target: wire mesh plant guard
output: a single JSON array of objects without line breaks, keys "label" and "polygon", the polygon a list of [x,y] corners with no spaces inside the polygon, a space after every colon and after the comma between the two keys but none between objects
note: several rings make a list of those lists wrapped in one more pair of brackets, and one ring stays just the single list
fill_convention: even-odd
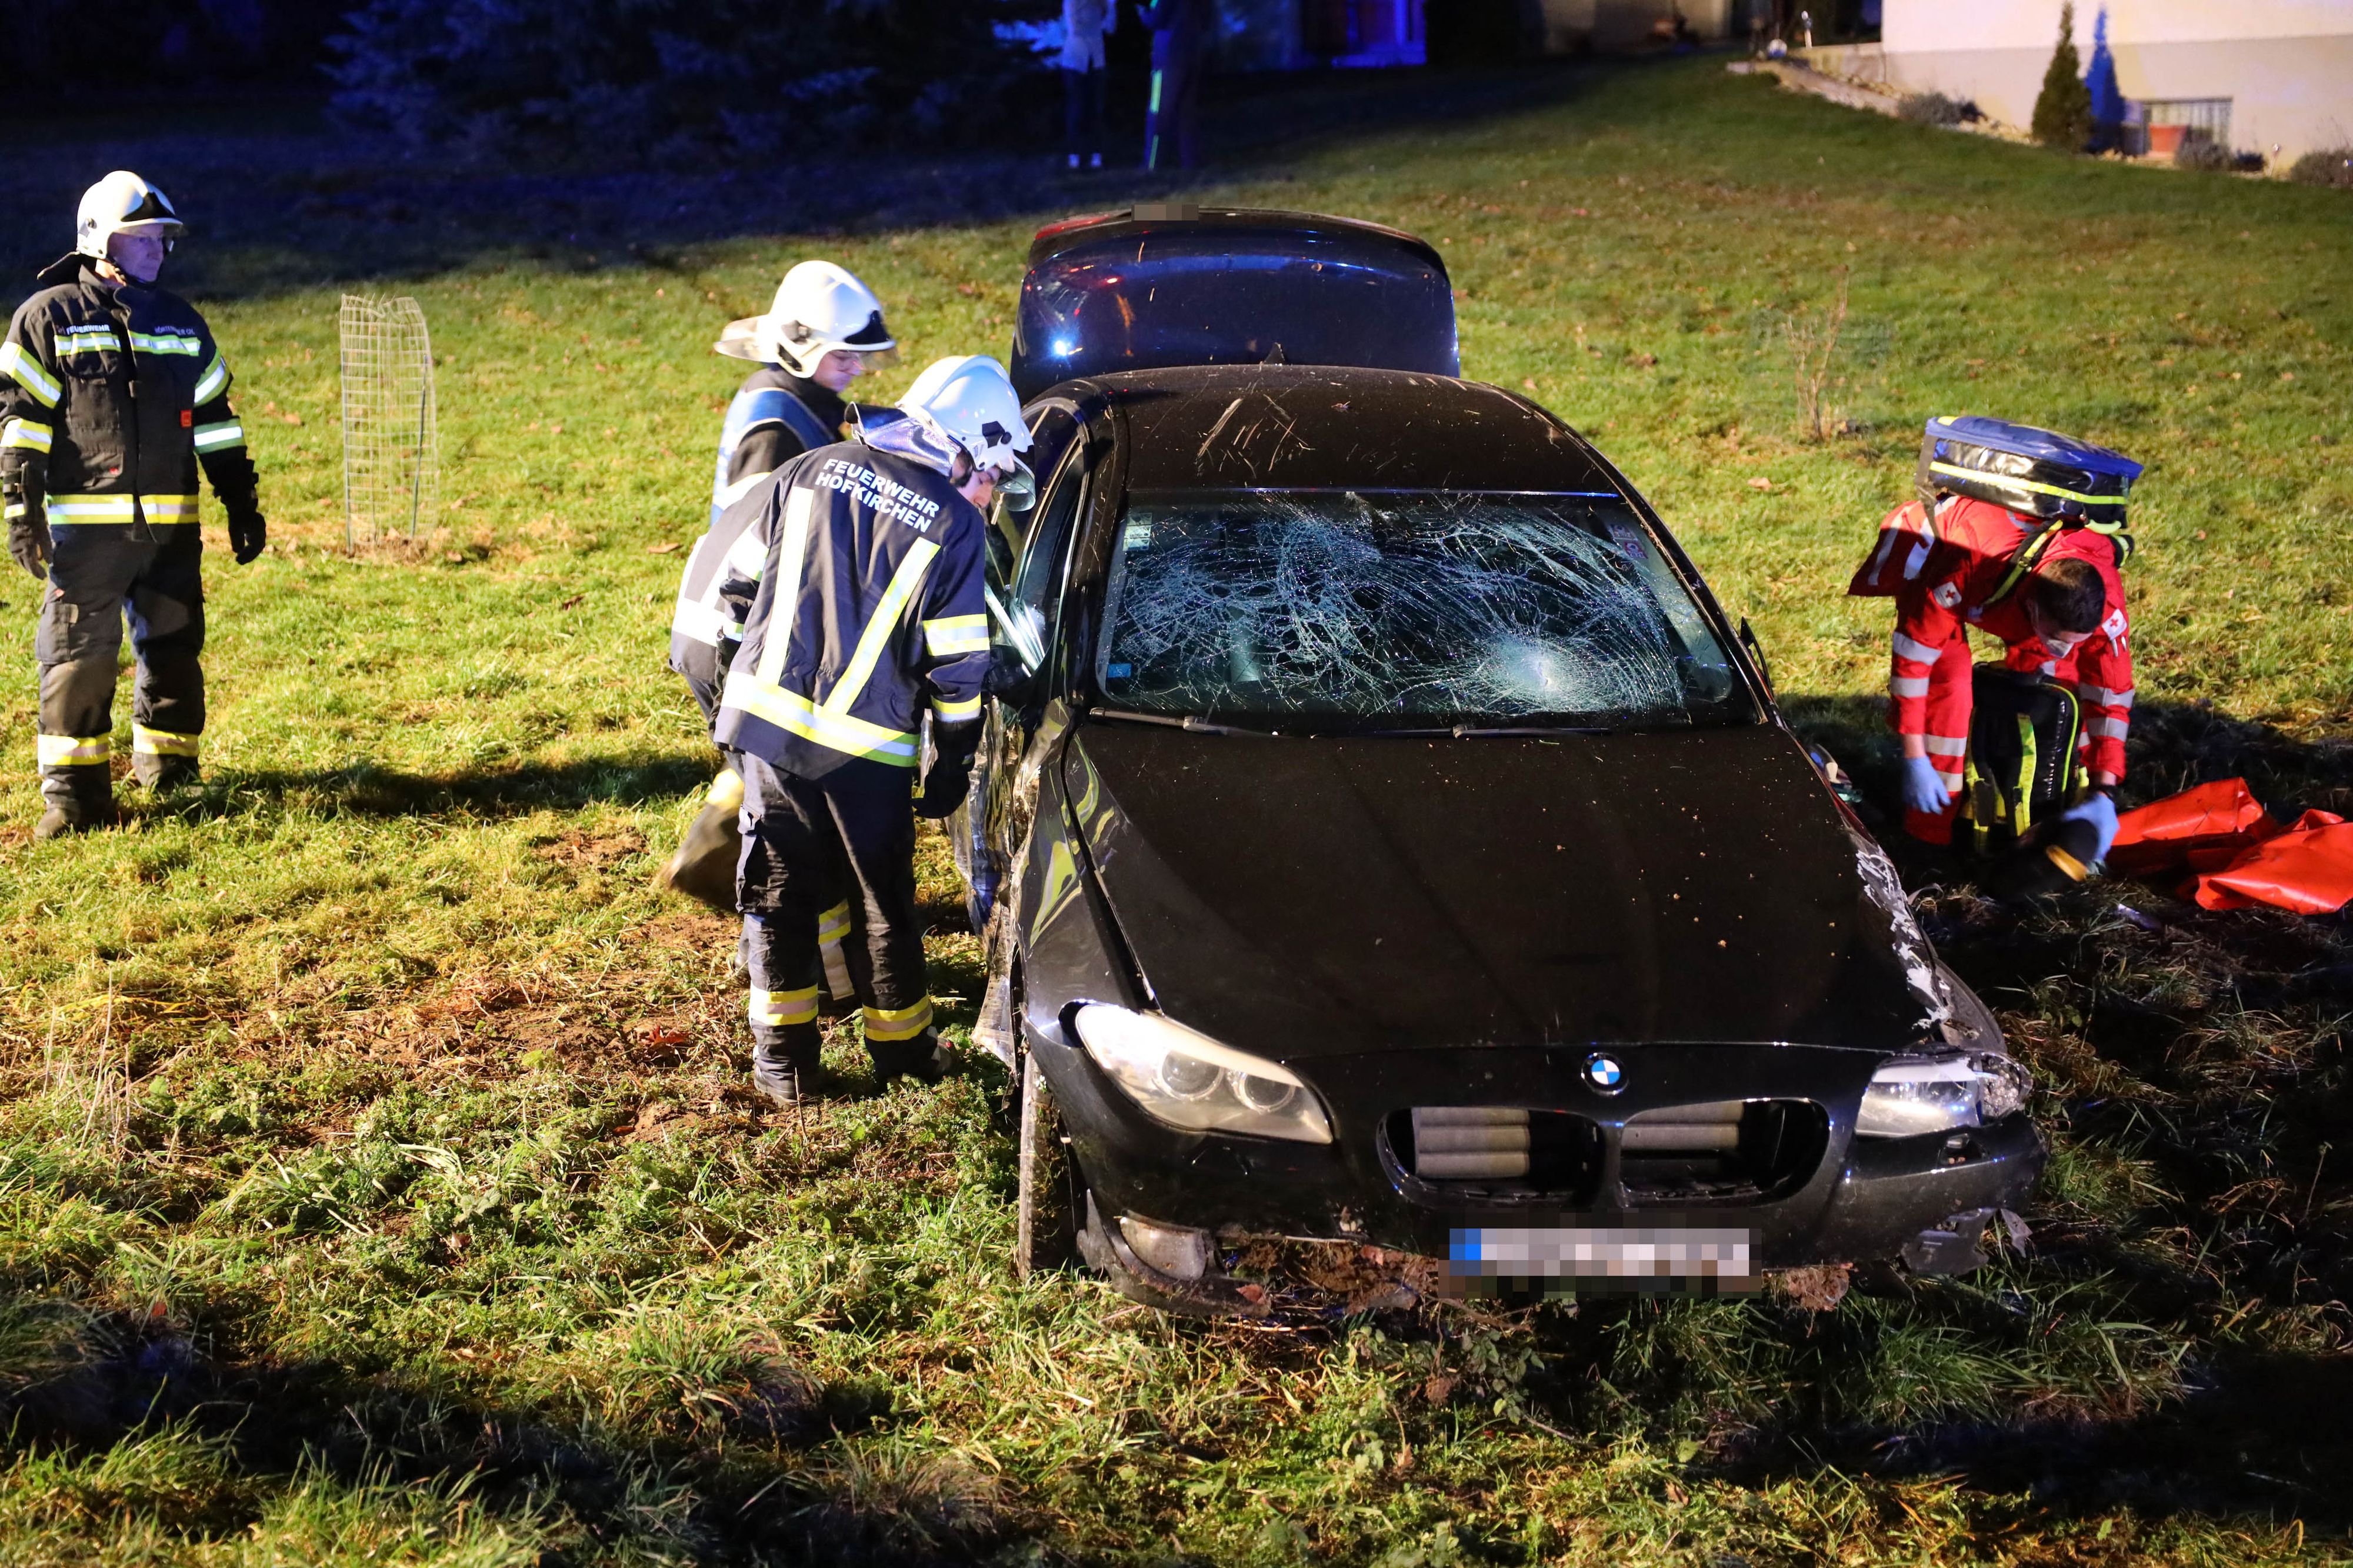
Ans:
[{"label": "wire mesh plant guard", "polygon": [[341,299],[340,323],[344,499],[347,544],[373,542],[396,533],[414,538],[422,520],[433,514],[438,496],[438,442],[431,347],[425,315],[413,297],[381,298],[346,294]]}]

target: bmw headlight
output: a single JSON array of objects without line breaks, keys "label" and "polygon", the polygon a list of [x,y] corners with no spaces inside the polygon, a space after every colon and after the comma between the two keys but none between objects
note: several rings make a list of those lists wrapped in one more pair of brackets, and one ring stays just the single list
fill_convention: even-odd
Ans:
[{"label": "bmw headlight", "polygon": [[2031,1083],[2025,1068],[2005,1056],[1981,1054],[1933,1060],[1905,1060],[1887,1063],[1877,1071],[1862,1101],[1855,1126],[1856,1134],[1868,1137],[1905,1137],[1985,1125],[2022,1110]]},{"label": "bmw headlight", "polygon": [[1074,1024],[1089,1057],[1143,1110],[1156,1120],[1184,1130],[1237,1132],[1315,1143],[1333,1142],[1328,1120],[1314,1092],[1296,1075],[1278,1064],[1232,1049],[1161,1016],[1103,1004],[1080,1007]]}]

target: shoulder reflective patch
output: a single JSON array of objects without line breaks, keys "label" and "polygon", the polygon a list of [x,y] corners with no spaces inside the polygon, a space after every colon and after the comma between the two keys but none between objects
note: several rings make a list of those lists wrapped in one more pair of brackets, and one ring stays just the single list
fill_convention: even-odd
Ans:
[{"label": "shoulder reflective patch", "polygon": [[224,358],[216,352],[210,363],[198,380],[193,394],[194,401],[200,405],[210,401],[227,390],[232,378]]},{"label": "shoulder reflective patch", "polygon": [[0,374],[5,374],[25,389],[44,407],[55,408],[61,395],[61,384],[45,371],[16,342],[0,342]]}]

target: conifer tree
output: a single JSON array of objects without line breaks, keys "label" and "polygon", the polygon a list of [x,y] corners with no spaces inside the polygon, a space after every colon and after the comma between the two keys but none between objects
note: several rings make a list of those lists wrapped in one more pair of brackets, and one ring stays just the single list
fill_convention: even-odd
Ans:
[{"label": "conifer tree", "polygon": [[2091,91],[2082,78],[2080,60],[2073,39],[2073,11],[2072,0],[2064,0],[2062,5],[2058,42],[2031,113],[2031,132],[2037,142],[2070,152],[2082,152],[2088,144],[2093,132]]}]

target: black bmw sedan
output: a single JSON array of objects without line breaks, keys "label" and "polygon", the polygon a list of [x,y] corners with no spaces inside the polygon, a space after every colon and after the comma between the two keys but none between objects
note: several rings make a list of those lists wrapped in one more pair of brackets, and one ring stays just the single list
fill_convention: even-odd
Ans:
[{"label": "black bmw sedan", "polygon": [[1442,267],[1410,236],[1299,214],[1114,214],[1039,237],[1015,362],[1034,389],[1036,505],[999,514],[991,589],[997,662],[975,790],[951,828],[991,974],[976,1038],[1006,1059],[1019,1094],[1022,1269],[1080,1255],[1134,1297],[1178,1310],[1264,1312],[1269,1294],[1234,1267],[1259,1242],[1303,1240],[1437,1261],[1447,1289],[1744,1290],[1774,1268],[1885,1258],[1927,1272],[1974,1267],[1985,1226],[2031,1185],[2043,1152],[1991,1016],[1933,955],[1887,860],[1778,715],[1764,671],[1653,512],[1589,443],[1530,400],[1453,375],[1452,315]]}]

